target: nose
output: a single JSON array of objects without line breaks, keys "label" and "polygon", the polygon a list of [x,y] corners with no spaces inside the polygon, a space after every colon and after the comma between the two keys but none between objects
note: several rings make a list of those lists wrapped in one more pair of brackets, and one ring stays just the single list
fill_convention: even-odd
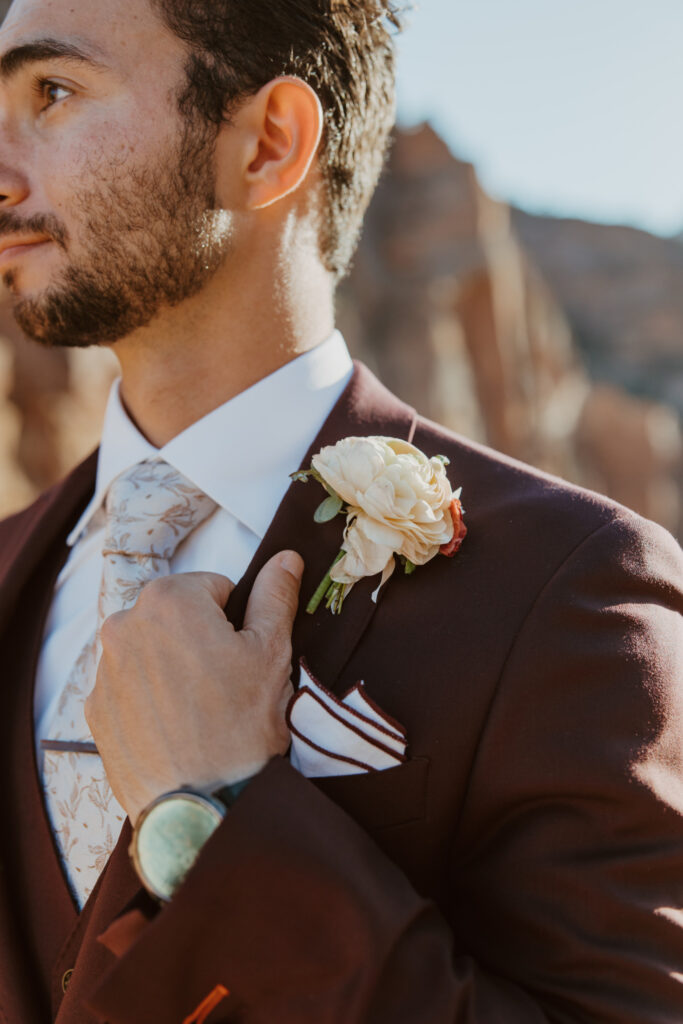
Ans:
[{"label": "nose", "polygon": [[0,161],[0,209],[5,209],[16,206],[26,199],[29,193],[28,181],[23,174]]}]

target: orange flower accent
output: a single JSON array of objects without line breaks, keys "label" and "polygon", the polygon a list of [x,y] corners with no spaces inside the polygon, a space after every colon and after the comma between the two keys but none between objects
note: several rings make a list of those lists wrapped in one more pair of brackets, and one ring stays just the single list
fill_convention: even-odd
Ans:
[{"label": "orange flower accent", "polygon": [[229,995],[229,991],[224,985],[217,985],[212,991],[199,1005],[192,1014],[183,1021],[183,1024],[203,1024],[213,1010],[221,1001]]},{"label": "orange flower accent", "polygon": [[440,553],[449,557],[454,556],[459,549],[467,533],[467,528],[464,523],[463,518],[463,510],[460,500],[454,498],[451,503],[450,510],[454,527],[454,533],[451,541],[441,546]]}]

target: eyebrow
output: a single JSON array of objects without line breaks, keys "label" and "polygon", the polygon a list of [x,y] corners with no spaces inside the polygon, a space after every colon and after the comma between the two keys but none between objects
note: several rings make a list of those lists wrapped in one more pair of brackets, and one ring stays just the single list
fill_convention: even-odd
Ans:
[{"label": "eyebrow", "polygon": [[58,59],[87,65],[96,69],[103,69],[107,67],[91,53],[74,43],[48,38],[44,38],[27,42],[13,47],[0,57],[0,80],[6,82],[15,75],[23,68],[31,64],[48,59]]}]

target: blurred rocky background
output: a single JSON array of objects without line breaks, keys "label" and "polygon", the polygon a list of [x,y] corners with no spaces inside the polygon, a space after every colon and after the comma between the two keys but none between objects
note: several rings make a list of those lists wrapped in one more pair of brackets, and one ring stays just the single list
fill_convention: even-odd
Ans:
[{"label": "blurred rocky background", "polygon": [[633,229],[527,215],[490,198],[480,186],[474,167],[457,160],[430,126],[397,134],[388,170],[370,209],[361,247],[340,301],[340,322],[352,347],[393,390],[437,421],[513,456],[607,494],[683,537],[683,245]]},{"label": "blurred rocky background", "polygon": [[[354,269],[339,298],[339,322],[354,354],[366,361],[388,386],[427,415],[461,433],[563,477],[606,493],[683,537],[683,245],[636,230],[528,215],[491,199],[481,188],[474,167],[455,158],[439,136],[428,125],[397,133],[389,165],[370,210]],[[14,328],[6,300],[0,312],[0,514],[19,509],[95,446],[114,362],[106,352],[50,352],[25,341]]]}]

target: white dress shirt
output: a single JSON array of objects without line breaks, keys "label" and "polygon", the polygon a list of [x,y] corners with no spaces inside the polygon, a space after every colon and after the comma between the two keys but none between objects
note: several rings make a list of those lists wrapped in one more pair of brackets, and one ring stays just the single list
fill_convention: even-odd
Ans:
[{"label": "white dress shirt", "polygon": [[134,464],[158,454],[217,502],[218,509],[180,545],[171,563],[171,572],[210,571],[224,574],[236,583],[247,569],[289,485],[289,474],[297,470],[309,447],[354,372],[343,337],[338,332],[199,420],[158,450],[144,438],[128,416],[119,397],[119,381],[113,383],[107,407],[98,459],[95,494],[67,540],[71,550],[56,584],[37,669],[34,697],[35,744],[39,745],[45,722],[49,721],[75,661],[95,631],[104,531],[104,499],[112,480]]}]

